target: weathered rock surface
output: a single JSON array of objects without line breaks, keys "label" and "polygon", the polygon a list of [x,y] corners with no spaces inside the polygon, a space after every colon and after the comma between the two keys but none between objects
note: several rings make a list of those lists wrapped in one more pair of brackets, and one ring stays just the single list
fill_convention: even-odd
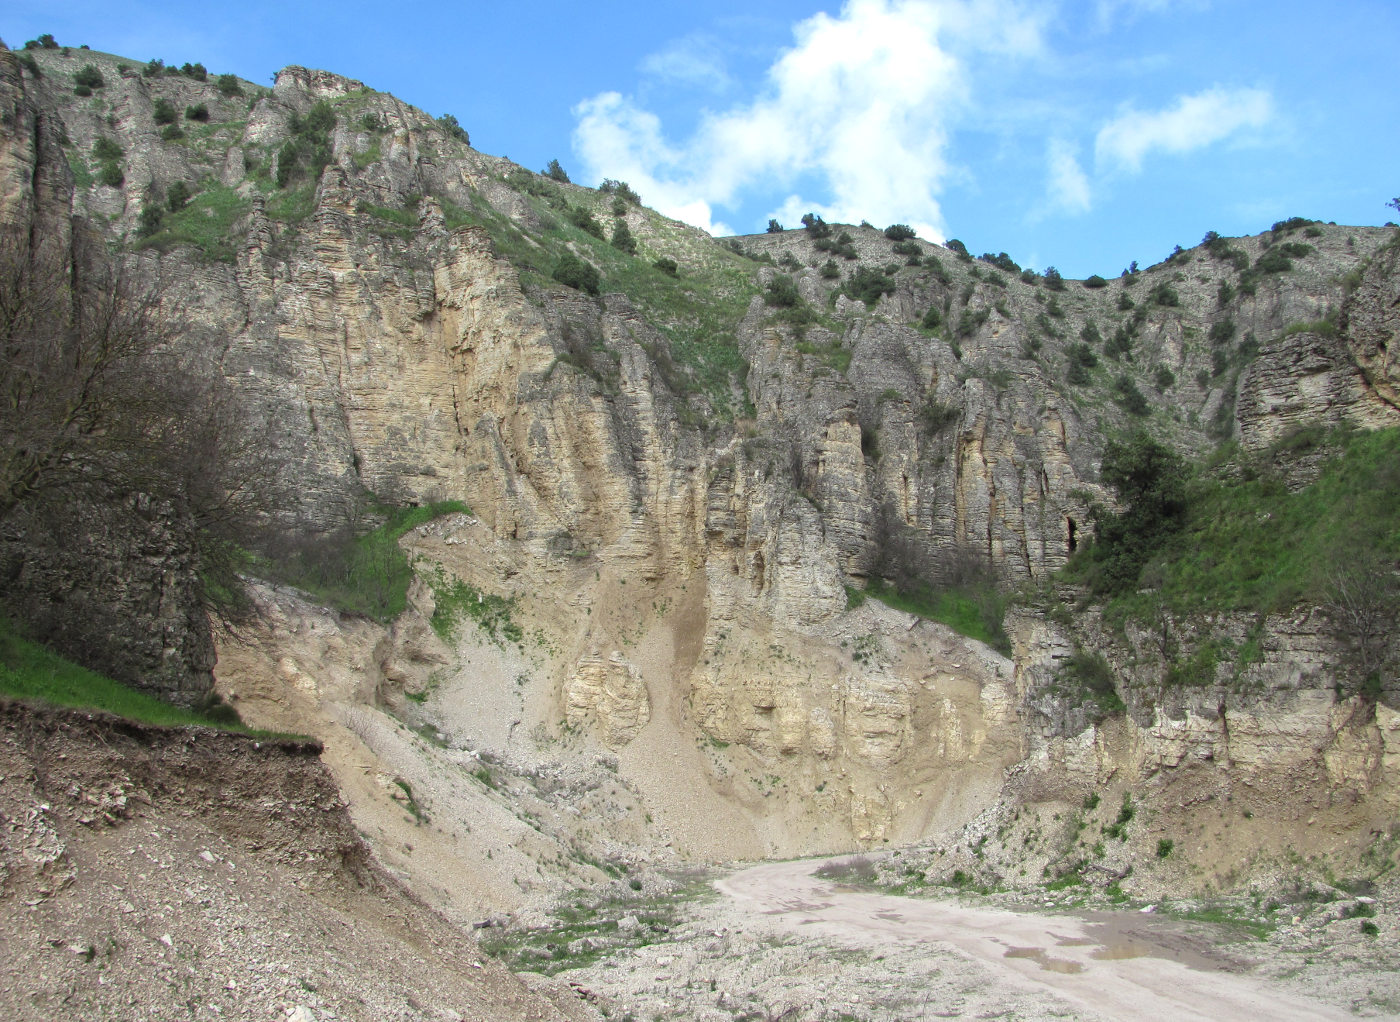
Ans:
[{"label": "weathered rock surface", "polygon": [[[891,266],[891,241],[870,227],[848,229],[862,269],[888,268],[891,288],[869,304],[835,292],[852,274],[844,259],[834,280],[819,270],[829,256],[803,231],[741,239],[757,262],[648,211],[587,189],[549,184],[444,133],[431,117],[346,78],[293,66],[241,99],[220,96],[212,85],[112,73],[101,108],[64,91],[65,57],[45,52],[40,80],[2,53],[4,218],[29,223],[51,207],[108,220],[153,270],[188,283],[188,312],[250,418],[269,432],[288,504],[275,516],[281,526],[323,533],[360,520],[368,493],[395,503],[464,499],[489,536],[468,539],[483,556],[468,560],[430,537],[411,541],[483,591],[510,593],[543,636],[534,661],[510,664],[529,681],[519,706],[496,692],[491,721],[503,744],[560,741],[566,724],[598,739],[655,799],[688,785],[703,792],[664,816],[700,843],[703,815],[727,806],[752,847],[793,852],[917,838],[977,815],[1014,769],[1037,798],[1200,763],[1226,781],[1258,771],[1297,787],[1316,779],[1371,805],[1388,790],[1386,724],[1354,722],[1330,695],[1336,656],[1315,628],[1268,621],[1264,661],[1188,692],[1162,692],[1148,636],[1131,636],[1120,663],[1129,717],[1102,724],[1050,691],[1074,640],[1045,622],[1021,624],[1012,659],[883,607],[848,608],[848,589],[878,573],[893,529],[946,575],[968,557],[1011,582],[1040,582],[1065,562],[1088,519],[1106,435],[1142,423],[1190,452],[1230,435],[1257,449],[1304,425],[1394,423],[1394,253],[1387,230],[1310,224],[1231,241],[1247,265],[1287,239],[1308,239],[1289,273],[1256,273],[1247,289],[1236,265],[1198,248],[1097,289],[1071,282],[1058,292],[921,242],[919,266]],[[285,667],[271,637],[246,662],[278,665],[263,685],[344,706],[426,696],[455,651],[430,640],[420,607],[384,649],[367,625],[318,666],[298,615],[268,608],[299,651]],[[178,181],[197,186],[232,211],[218,246],[136,236],[142,210]],[[315,179],[276,187],[282,150],[298,120],[323,101],[337,114],[328,163]],[[181,144],[162,140],[151,117],[155,97],[209,102],[209,131]],[[578,212],[627,222],[642,247],[631,262],[564,223]],[[554,283],[548,273],[566,250],[605,269],[602,298]],[[784,269],[818,321],[800,327],[775,317],[763,290]],[[97,137],[122,144],[127,184],[119,190],[90,181]],[[1084,338],[1103,354],[1087,384],[1067,383],[1068,347]],[[648,275],[660,256],[680,262],[679,285]],[[1323,321],[1332,308],[1336,330],[1288,331],[1289,325]],[[1077,637],[1111,652],[1117,639],[1099,631]],[[460,705],[438,723],[466,728]]]}]

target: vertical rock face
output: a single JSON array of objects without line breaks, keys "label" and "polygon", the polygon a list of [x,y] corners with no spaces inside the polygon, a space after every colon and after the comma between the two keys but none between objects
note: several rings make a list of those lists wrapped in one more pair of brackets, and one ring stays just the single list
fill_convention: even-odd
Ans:
[{"label": "vertical rock face", "polygon": [[0,525],[0,569],[6,614],[24,623],[35,637],[92,669],[185,706],[207,695],[213,684],[214,650],[200,597],[197,560],[188,520],[170,505],[156,502],[141,494],[95,494],[89,491],[61,501],[47,501],[38,514],[23,508]]},{"label": "vertical rock face", "polygon": [[[1197,757],[1264,758],[1272,725],[1200,692],[1178,705],[1132,704],[1132,720],[1110,735],[1049,691],[1072,640],[1045,623],[1024,625],[1014,664],[941,628],[881,609],[848,607],[848,590],[889,569],[892,535],[927,555],[930,574],[952,575],[967,558],[1008,582],[1041,581],[1064,563],[1089,518],[1105,434],[1144,425],[1188,451],[1228,433],[1259,449],[1301,424],[1395,422],[1395,255],[1383,231],[1317,225],[1294,272],[1259,276],[1246,293],[1231,262],[1198,249],[1095,290],[1073,283],[1057,291],[921,243],[918,265],[903,266],[880,231],[850,228],[857,266],[889,275],[892,289],[868,302],[850,298],[846,259],[834,281],[815,268],[831,257],[802,231],[735,241],[748,257],[610,195],[553,184],[469,148],[423,113],[341,76],[292,66],[270,91],[233,99],[196,84],[111,75],[103,114],[57,88],[59,69],[36,81],[0,52],[0,218],[65,242],[70,215],[102,215],[151,272],[179,281],[192,342],[207,347],[279,466],[279,527],[319,532],[359,522],[369,495],[394,503],[464,499],[510,556],[471,566],[473,584],[497,592],[526,560],[548,578],[580,559],[634,586],[610,606],[578,599],[550,705],[569,723],[623,749],[673,713],[699,742],[727,748],[755,774],[812,780],[860,840],[921,834],[935,817],[991,789],[1024,752],[1065,767],[1034,773],[1048,786],[1116,769],[1159,769]],[[118,600],[163,639],[136,652],[196,681],[161,686],[191,693],[208,668],[191,558],[174,522],[123,532],[111,563],[147,559]],[[697,620],[665,678],[595,651],[623,648],[621,628],[598,623],[612,612],[642,616],[650,588],[687,585]],[[8,524],[11,576],[56,605],[61,591],[96,599],[105,568],[79,580],[54,544],[14,558],[34,536]],[[209,217],[227,216],[227,236],[200,246],[164,229],[140,239],[141,214],[176,182],[197,185]],[[320,176],[276,184],[292,129],[320,102],[337,115]],[[162,141],[151,114],[163,88],[209,103],[214,122],[199,144]],[[1294,720],[1311,763],[1326,744],[1315,696],[1298,694],[1270,720]],[[633,259],[573,228],[583,215],[626,222],[642,247]],[[596,299],[549,276],[565,253],[602,268],[606,294]],[[124,188],[92,182],[91,146],[101,136],[124,147]],[[763,301],[783,266],[813,321],[797,326]],[[1100,361],[1086,382],[1070,383],[1070,344],[1092,344]],[[1283,226],[1262,237],[1232,240],[1247,265],[1290,235]],[[1335,330],[1287,331],[1345,301]],[[1349,298],[1337,279],[1374,256]],[[662,279],[658,258],[676,260],[680,277]],[[1326,687],[1324,667],[1298,692]],[[1366,773],[1348,751],[1341,774]]]}]

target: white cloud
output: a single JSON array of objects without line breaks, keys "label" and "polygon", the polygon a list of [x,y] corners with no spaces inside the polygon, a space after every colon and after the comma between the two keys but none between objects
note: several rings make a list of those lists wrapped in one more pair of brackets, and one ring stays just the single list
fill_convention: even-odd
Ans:
[{"label": "white cloud", "polygon": [[1140,170],[1144,158],[1155,150],[1177,155],[1204,147],[1245,129],[1263,127],[1273,116],[1272,96],[1265,90],[1213,88],[1194,95],[1181,97],[1174,107],[1153,113],[1143,113],[1130,108],[1101,128],[1096,139],[1095,154],[1098,165],[1110,164],[1131,172]]},{"label": "white cloud", "polygon": [[642,60],[640,70],[645,74],[669,84],[687,88],[718,92],[726,91],[732,84],[722,53],[714,40],[703,35],[692,35],[676,41],[662,50],[649,55]]},{"label": "white cloud", "polygon": [[1108,28],[1121,11],[1127,19],[1146,13],[1157,12],[1168,9],[1173,0],[1097,0],[1096,7],[1098,21],[1101,28]]},{"label": "white cloud", "polygon": [[810,208],[835,221],[908,222],[926,237],[941,238],[943,220],[937,197],[950,170],[946,155],[950,122],[967,104],[965,56],[974,52],[1020,57],[1039,49],[1042,22],[1009,0],[849,0],[837,16],[820,13],[794,26],[794,44],[769,67],[763,89],[752,100],[704,117],[689,139],[668,143],[658,118],[614,91],[578,103],[574,145],[589,175],[627,179],[659,210],[712,230],[714,206],[733,206],[752,189],[792,187],[815,179],[822,191],[821,203],[793,193],[778,213],[792,220]]},{"label": "white cloud", "polygon": [[1072,214],[1081,214],[1089,211],[1092,204],[1090,183],[1078,160],[1077,147],[1061,139],[1051,139],[1048,146],[1047,157],[1048,176],[1046,201],[1047,211],[1057,211]]}]

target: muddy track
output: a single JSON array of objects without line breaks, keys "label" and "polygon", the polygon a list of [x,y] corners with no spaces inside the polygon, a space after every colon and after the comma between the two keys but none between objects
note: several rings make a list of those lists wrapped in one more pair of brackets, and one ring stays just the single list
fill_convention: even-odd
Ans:
[{"label": "muddy track", "polygon": [[763,864],[721,879],[715,886],[748,913],[758,913],[805,938],[850,948],[927,947],[932,955],[960,954],[992,971],[1001,982],[1025,995],[1027,1005],[1057,1001],[1080,1017],[1100,1019],[1212,1020],[1220,1022],[1266,1018],[1274,1022],[1354,1018],[1353,1014],[1276,987],[1250,973],[1250,962],[1210,945],[1172,921],[1121,913],[1084,917],[1024,913],[943,901],[914,899],[840,887],[812,875],[820,863],[808,860]]}]

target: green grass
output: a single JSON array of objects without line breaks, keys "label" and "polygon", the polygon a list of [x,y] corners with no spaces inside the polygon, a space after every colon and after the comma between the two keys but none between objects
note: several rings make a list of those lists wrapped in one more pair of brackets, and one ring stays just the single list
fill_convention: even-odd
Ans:
[{"label": "green grass", "polygon": [[315,182],[308,182],[297,187],[278,190],[269,197],[266,204],[266,213],[270,219],[292,225],[298,224],[312,214],[315,210]]},{"label": "green grass", "polygon": [[1165,904],[1159,910],[1172,918],[1208,924],[1220,928],[1230,934],[1255,940],[1265,940],[1276,928],[1276,923],[1258,918],[1245,908],[1222,903],[1189,908],[1177,908]]},{"label": "green grass", "polygon": [[192,245],[208,259],[228,262],[234,259],[237,250],[232,228],[250,209],[250,201],[233,189],[207,180],[202,188],[181,211],[165,214],[158,232],[138,242],[134,247],[138,249],[151,248],[164,251],[178,245]]},{"label": "green grass", "polygon": [[944,624],[960,634],[985,643],[1004,652],[1009,652],[1009,641],[1001,625],[1004,604],[1000,596],[990,588],[971,590],[950,589],[941,591],[925,590],[921,592],[900,591],[881,580],[876,580],[867,587],[866,593],[893,608]]},{"label": "green grass", "polygon": [[217,720],[200,713],[178,707],[79,666],[16,633],[10,623],[0,620],[0,693],[10,698],[60,707],[98,710],[143,723],[165,726],[194,725],[246,732],[242,726],[225,719]]},{"label": "green grass", "polygon": [[[1307,433],[1280,441],[1276,449],[1291,452],[1316,446],[1336,451],[1315,483],[1293,494],[1270,467],[1271,455],[1251,459],[1237,455],[1218,468],[1202,471],[1190,484],[1185,526],[1156,554],[1151,567],[1161,575],[1160,595],[1169,610],[1178,615],[1227,611],[1276,612],[1322,596],[1329,571],[1353,551],[1365,551],[1393,561],[1400,557],[1400,428],[1368,432]],[[1109,617],[1150,617],[1157,597],[1132,591],[1108,602]]]},{"label": "green grass", "polygon": [[67,160],[74,178],[74,186],[77,191],[86,191],[95,182],[95,177],[82,156],[70,148],[67,152]]},{"label": "green grass", "polygon": [[412,240],[419,223],[419,216],[416,208],[405,208],[399,209],[378,206],[361,202],[357,211],[369,217],[372,229],[379,233],[397,237],[403,240]]},{"label": "green grass", "polygon": [[514,599],[482,592],[463,580],[450,575],[439,566],[426,576],[433,593],[435,606],[431,621],[434,631],[445,640],[451,639],[463,621],[471,619],[495,641],[520,644],[525,636],[522,627],[513,620]]},{"label": "green grass", "polygon": [[407,591],[415,573],[399,545],[399,539],[409,531],[441,515],[470,511],[461,501],[449,500],[419,507],[384,509],[385,519],[377,528],[357,537],[326,537],[307,543],[285,555],[261,561],[262,570],[279,581],[296,586],[345,613],[356,614],[386,623],[401,614],[407,606]]},{"label": "green grass", "polygon": [[[567,970],[587,967],[600,959],[668,940],[668,933],[682,921],[682,904],[711,899],[715,893],[703,872],[676,875],[676,887],[671,893],[652,897],[637,892],[606,900],[591,898],[581,891],[572,903],[553,908],[554,923],[541,927],[484,931],[478,939],[483,951],[502,961],[514,971],[529,971],[552,975]],[[573,858],[618,876],[623,872],[608,862],[601,862],[576,846],[570,849]],[[620,930],[618,919],[630,915],[636,918],[638,925],[630,930]],[[598,946],[569,950],[568,944],[590,937]]]}]

